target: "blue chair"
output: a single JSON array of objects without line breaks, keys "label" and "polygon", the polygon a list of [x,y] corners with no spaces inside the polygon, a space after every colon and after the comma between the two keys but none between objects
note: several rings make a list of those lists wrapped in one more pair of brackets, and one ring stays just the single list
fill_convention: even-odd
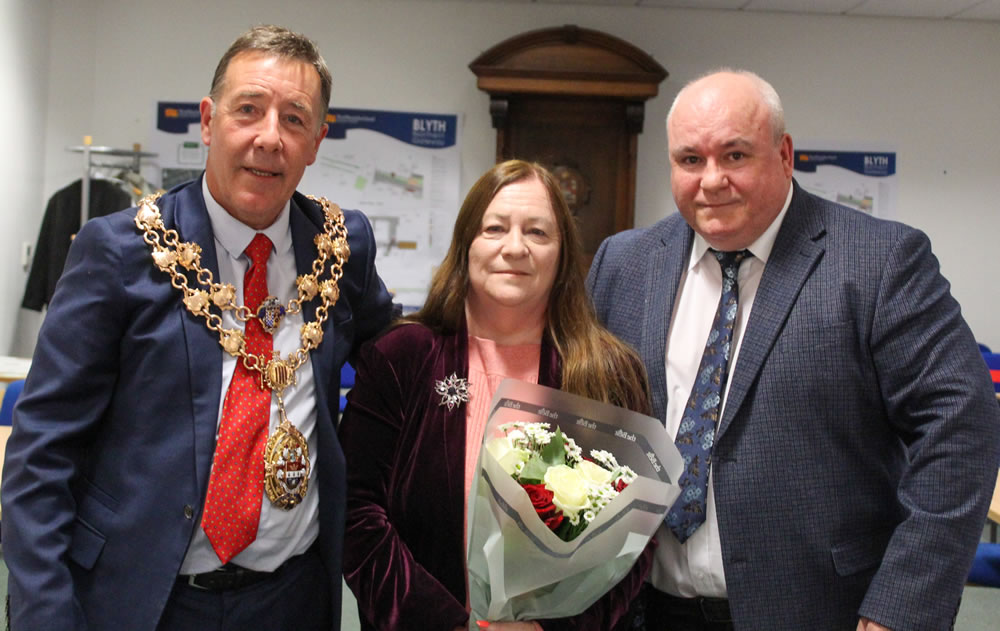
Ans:
[{"label": "blue chair", "polygon": [[9,383],[4,392],[2,402],[0,406],[0,435],[0,463],[2,463],[6,440],[10,433],[10,426],[12,426],[12,415],[15,404],[23,389],[24,380],[20,379]]},{"label": "blue chair", "polygon": [[12,425],[12,417],[14,406],[24,386],[24,379],[20,379],[9,383],[4,392],[2,403],[0,407],[0,425],[4,425],[8,426]]},{"label": "blue chair", "polygon": [[1000,354],[994,353],[984,353],[983,357],[989,369],[994,386],[995,392],[1000,393]]},{"label": "blue chair", "polygon": [[341,370],[341,378],[340,383],[342,391],[352,388],[355,383],[355,379],[356,375],[355,370],[351,364],[345,362]]},{"label": "blue chair", "polygon": [[969,583],[982,586],[1000,587],[1000,543],[989,543],[983,542],[978,544],[976,555],[968,579]]},{"label": "blue chair", "polygon": [[347,391],[351,389],[355,383],[355,370],[351,364],[345,362],[341,370],[341,374],[339,411],[342,413],[346,406],[347,401],[346,396]]}]

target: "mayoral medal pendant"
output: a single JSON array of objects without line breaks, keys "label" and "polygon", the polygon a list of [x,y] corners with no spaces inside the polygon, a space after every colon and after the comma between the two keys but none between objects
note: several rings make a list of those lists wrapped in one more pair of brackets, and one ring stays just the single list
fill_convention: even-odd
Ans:
[{"label": "mayoral medal pendant", "polygon": [[264,451],[265,469],[265,490],[273,506],[289,511],[303,501],[308,489],[308,480],[311,468],[307,441],[301,433],[287,418],[281,393],[287,387],[296,383],[295,371],[274,351],[272,359],[268,361],[261,376],[262,380],[277,396],[280,423],[268,440]]},{"label": "mayoral medal pendant", "polygon": [[308,481],[311,468],[307,443],[300,431],[291,424],[285,416],[283,409],[279,408],[282,421],[268,440],[265,450],[265,489],[271,503],[278,508],[290,510],[303,501],[308,489]]}]

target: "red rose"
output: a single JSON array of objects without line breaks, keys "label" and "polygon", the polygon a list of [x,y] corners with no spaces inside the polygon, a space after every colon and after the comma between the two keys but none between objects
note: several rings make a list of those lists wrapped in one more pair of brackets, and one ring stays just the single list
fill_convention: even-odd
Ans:
[{"label": "red rose", "polygon": [[614,490],[620,493],[622,491],[628,486],[623,479],[619,478],[614,485]]},{"label": "red rose", "polygon": [[545,484],[521,484],[528,494],[536,513],[549,529],[555,531],[561,524],[563,520],[563,515],[559,509],[553,504],[553,493],[545,488]]}]

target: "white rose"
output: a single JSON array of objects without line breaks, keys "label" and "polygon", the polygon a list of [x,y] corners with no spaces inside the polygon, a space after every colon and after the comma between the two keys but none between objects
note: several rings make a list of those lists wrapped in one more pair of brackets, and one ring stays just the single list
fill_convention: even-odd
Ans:
[{"label": "white rose", "polygon": [[584,478],[595,486],[602,486],[609,483],[612,477],[612,473],[603,467],[590,461],[584,460],[577,465],[577,469]]},{"label": "white rose", "polygon": [[565,465],[557,465],[548,468],[544,476],[545,487],[554,494],[553,503],[567,516],[575,516],[583,509],[590,505],[588,494],[589,484],[578,470]]},{"label": "white rose", "polygon": [[507,436],[502,436],[493,439],[488,442],[486,446],[487,450],[500,465],[503,470],[509,475],[513,475],[519,463],[523,463],[527,461],[531,454],[526,450],[514,447]]}]

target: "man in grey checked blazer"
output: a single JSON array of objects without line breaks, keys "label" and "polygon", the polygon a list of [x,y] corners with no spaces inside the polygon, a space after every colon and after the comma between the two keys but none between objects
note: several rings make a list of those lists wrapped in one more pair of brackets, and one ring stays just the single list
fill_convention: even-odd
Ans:
[{"label": "man in grey checked blazer", "polygon": [[923,233],[824,201],[802,190],[792,179],[792,146],[777,93],[761,78],[743,71],[720,71],[693,81],[678,94],[667,120],[672,189],[679,211],[649,228],[624,232],[605,240],[595,257],[588,282],[601,321],[640,352],[650,375],[655,413],[673,436],[704,345],[710,317],[719,298],[720,272],[708,250],[732,251],[748,248],[753,256],[739,268],[740,306],[722,411],[715,434],[705,523],[682,545],[666,527],[660,528],[656,563],[647,591],[647,629],[939,630],[951,627],[984,521],[1000,460],[1000,413],[978,348]]}]

